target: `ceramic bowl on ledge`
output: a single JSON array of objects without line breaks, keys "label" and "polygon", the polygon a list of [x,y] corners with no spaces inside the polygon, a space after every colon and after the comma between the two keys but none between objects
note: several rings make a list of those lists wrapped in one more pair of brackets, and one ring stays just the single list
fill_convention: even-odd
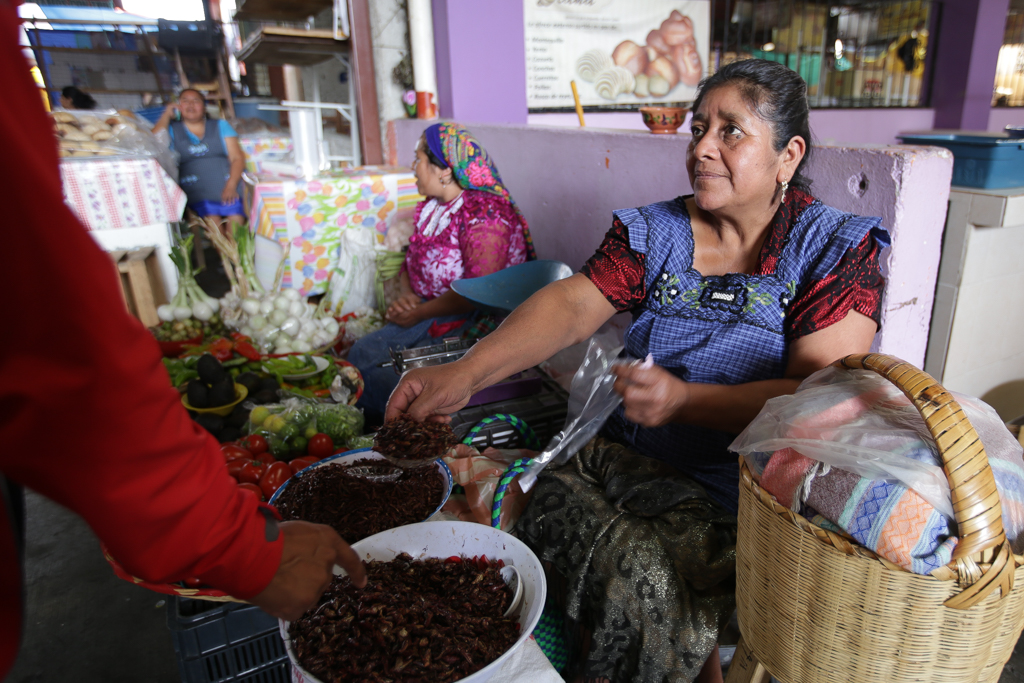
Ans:
[{"label": "ceramic bowl on ledge", "polygon": [[640,111],[645,125],[650,129],[653,134],[675,134],[685,120],[688,111],[688,107],[641,107]]}]

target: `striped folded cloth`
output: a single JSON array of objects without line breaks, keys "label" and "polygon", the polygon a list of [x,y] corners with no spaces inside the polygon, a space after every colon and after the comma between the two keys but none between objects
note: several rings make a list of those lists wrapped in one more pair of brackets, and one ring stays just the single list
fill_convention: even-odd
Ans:
[{"label": "striped folded cloth", "polygon": [[[952,509],[936,446],[916,409],[897,388],[872,372],[829,368],[809,377],[794,395],[773,398],[730,448],[743,454],[755,475],[760,474],[760,485],[781,503],[821,526],[846,535],[890,561],[916,574],[927,574],[949,563],[957,543],[955,522],[948,516]],[[1024,547],[1024,461],[1021,448],[991,407],[974,397],[955,395],[984,445],[1000,496],[1004,529],[1014,551],[1019,554]]]}]

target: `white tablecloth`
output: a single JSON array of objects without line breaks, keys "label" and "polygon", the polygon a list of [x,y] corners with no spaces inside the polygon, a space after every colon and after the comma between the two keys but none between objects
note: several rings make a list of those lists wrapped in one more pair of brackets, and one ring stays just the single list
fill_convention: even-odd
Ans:
[{"label": "white tablecloth", "polygon": [[84,160],[63,160],[60,164],[65,201],[82,222],[91,230],[134,228],[181,220],[186,202],[185,194],[153,158],[104,159],[99,158]]}]

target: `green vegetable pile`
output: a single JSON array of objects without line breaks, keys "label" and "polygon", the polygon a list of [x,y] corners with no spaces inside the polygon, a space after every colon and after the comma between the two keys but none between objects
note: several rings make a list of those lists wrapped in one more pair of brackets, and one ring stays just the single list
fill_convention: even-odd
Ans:
[{"label": "green vegetable pile", "polygon": [[252,410],[249,417],[248,434],[262,434],[267,440],[270,453],[280,460],[290,460],[305,454],[309,439],[317,433],[327,434],[336,445],[345,444],[362,433],[365,418],[360,410],[352,406],[341,404],[321,404],[303,401],[299,399],[291,399],[281,404],[258,406]]}]

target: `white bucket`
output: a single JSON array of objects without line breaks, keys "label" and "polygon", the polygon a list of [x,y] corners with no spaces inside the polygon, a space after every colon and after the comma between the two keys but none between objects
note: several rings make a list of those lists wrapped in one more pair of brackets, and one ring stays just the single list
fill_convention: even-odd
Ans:
[{"label": "white bucket", "polygon": [[[388,530],[357,542],[352,546],[362,560],[390,561],[404,551],[415,559],[438,557],[486,555],[491,560],[499,559],[517,568],[524,587],[524,593],[518,621],[521,626],[520,636],[510,649],[484,668],[465,678],[458,683],[483,683],[495,675],[512,653],[523,645],[539,622],[546,598],[546,584],[542,565],[537,557],[524,543],[507,533],[477,523],[456,521],[437,521],[409,525]],[[279,619],[279,629],[292,665],[292,679],[294,683],[323,683],[299,666],[292,648],[288,631],[289,622]]]}]

